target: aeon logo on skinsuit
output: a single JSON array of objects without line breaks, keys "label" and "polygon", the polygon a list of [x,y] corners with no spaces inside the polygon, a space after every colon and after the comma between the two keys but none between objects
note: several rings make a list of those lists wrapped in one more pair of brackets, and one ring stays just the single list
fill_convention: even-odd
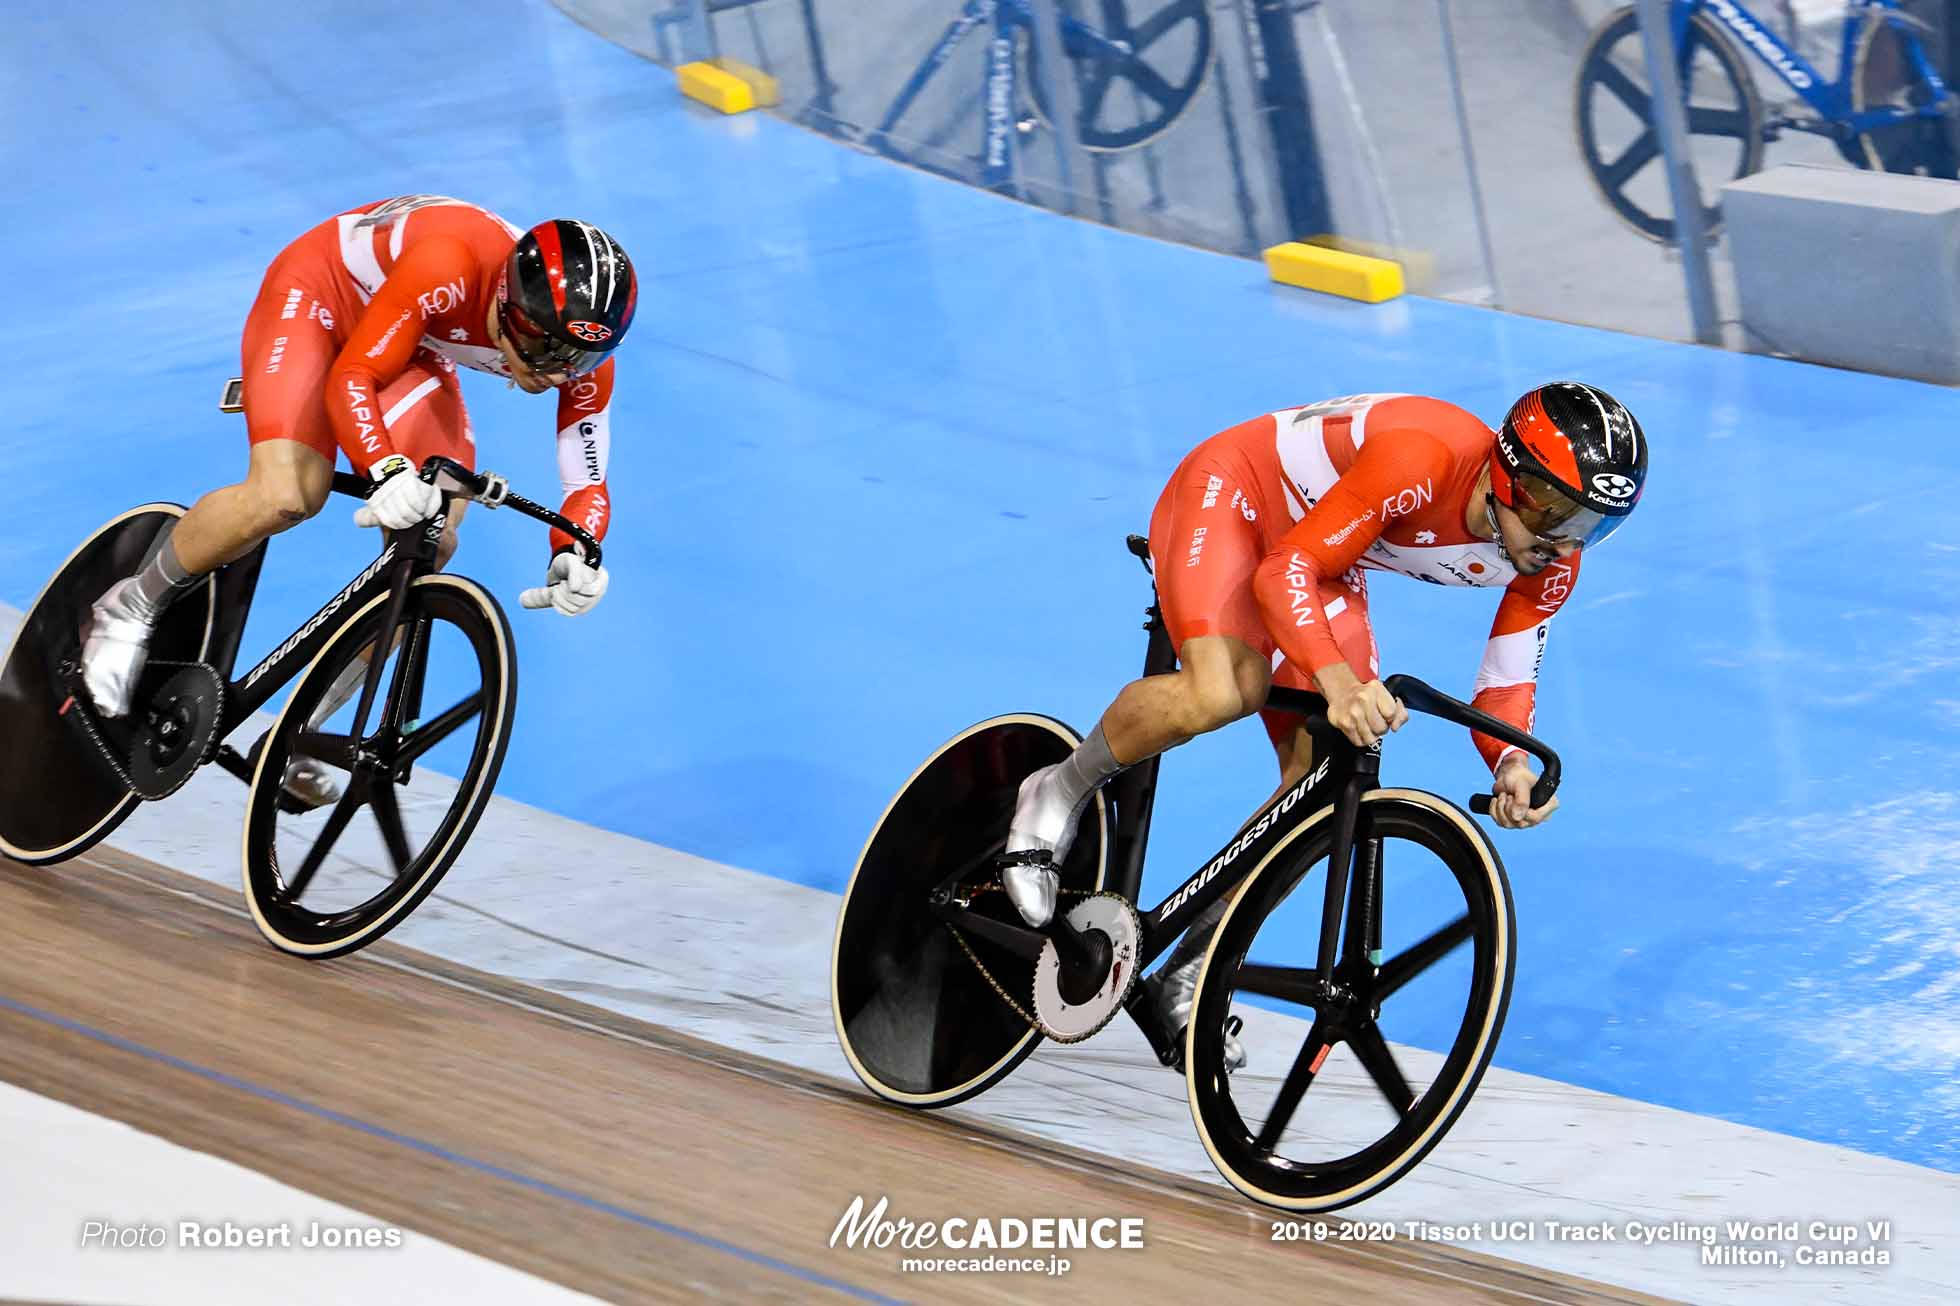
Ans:
[{"label": "aeon logo on skinsuit", "polygon": [[421,315],[421,319],[425,321],[431,317],[449,312],[466,301],[467,295],[464,278],[439,285],[419,296],[417,302]]},{"label": "aeon logo on skinsuit", "polygon": [[1410,515],[1430,503],[1433,498],[1433,480],[1426,480],[1419,485],[1408,487],[1383,500],[1381,508],[1381,517],[1384,525],[1396,517]]},{"label": "aeon logo on skinsuit", "polygon": [[1541,591],[1541,601],[1536,605],[1541,612],[1554,613],[1568,595],[1573,581],[1573,572],[1568,564],[1555,564],[1547,570]]},{"label": "aeon logo on skinsuit", "polygon": [[1709,5],[1732,31],[1781,73],[1790,85],[1798,89],[1807,89],[1813,85],[1813,80],[1776,41],[1753,22],[1730,0],[1708,0]]}]

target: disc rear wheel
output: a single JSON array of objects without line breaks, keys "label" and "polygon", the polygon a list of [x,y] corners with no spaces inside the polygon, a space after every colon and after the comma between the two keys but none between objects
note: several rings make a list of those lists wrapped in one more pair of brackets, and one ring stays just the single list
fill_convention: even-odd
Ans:
[{"label": "disc rear wheel", "polygon": [[[1047,717],[1017,713],[977,724],[944,745],[908,780],[880,819],[861,854],[841,904],[832,958],[833,1019],[840,1045],[863,1083],[886,1100],[917,1107],[942,1107],[970,1098],[1007,1076],[1041,1038],[1024,1014],[1034,991],[1034,963],[969,934],[962,941],[931,908],[929,895],[950,877],[977,891],[972,909],[1018,925],[1021,920],[992,880],[994,859],[1003,849],[1020,781],[1037,768],[1065,759],[1080,740],[1066,725]],[[1100,889],[1106,869],[1107,809],[1100,793],[1085,811],[1061,876],[1063,911],[1074,897]]]},{"label": "disc rear wheel", "polygon": [[[186,510],[177,504],[157,503],[134,508],[98,528],[68,557],[25,613],[0,665],[0,854],[31,864],[51,864],[76,856],[109,835],[141,801],[113,773],[75,722],[63,719],[68,692],[59,679],[62,664],[79,662],[82,629],[94,601],[113,583],[138,571],[160,531]],[[159,622],[149,644],[150,664],[139,691],[169,678],[173,664],[195,662],[206,657],[215,618],[215,583],[207,576],[176,601]],[[128,718],[104,726],[113,746],[127,759],[139,724]]]}]

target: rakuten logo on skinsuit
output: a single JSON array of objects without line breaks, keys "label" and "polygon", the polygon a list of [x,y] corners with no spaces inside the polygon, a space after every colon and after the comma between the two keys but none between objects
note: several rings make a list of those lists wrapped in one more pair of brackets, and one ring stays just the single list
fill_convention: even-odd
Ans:
[{"label": "rakuten logo on skinsuit", "polygon": [[1375,510],[1369,508],[1360,516],[1356,518],[1334,534],[1325,538],[1325,544],[1330,547],[1338,546],[1353,534],[1362,525],[1375,517]]},{"label": "rakuten logo on skinsuit", "polygon": [[408,322],[411,315],[408,310],[404,310],[398,318],[381,337],[373,347],[366,351],[366,357],[370,359],[380,358],[402,326]]}]

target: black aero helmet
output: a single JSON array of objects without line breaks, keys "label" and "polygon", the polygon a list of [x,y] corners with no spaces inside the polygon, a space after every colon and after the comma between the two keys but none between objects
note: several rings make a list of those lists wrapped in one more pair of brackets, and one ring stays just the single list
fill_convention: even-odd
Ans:
[{"label": "black aero helmet", "polygon": [[1587,546],[1596,545],[1618,529],[1639,502],[1649,459],[1644,433],[1630,412],[1603,389],[1575,382],[1553,382],[1530,391],[1512,406],[1496,436],[1490,457],[1492,495],[1517,514],[1536,536]]},{"label": "black aero helmet", "polygon": [[577,376],[596,368],[618,345],[633,320],[638,288],[631,262],[618,242],[600,229],[580,221],[558,219],[539,224],[519,238],[507,261],[497,289],[498,317],[503,330],[524,362],[540,372],[565,371]]}]

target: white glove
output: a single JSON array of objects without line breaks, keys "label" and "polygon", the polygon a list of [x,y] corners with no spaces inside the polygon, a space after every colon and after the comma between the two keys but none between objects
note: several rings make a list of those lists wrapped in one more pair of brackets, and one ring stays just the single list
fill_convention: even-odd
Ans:
[{"label": "white glove", "polygon": [[565,616],[581,615],[596,606],[608,589],[609,577],[604,567],[592,567],[570,550],[554,556],[548,569],[546,586],[524,590],[520,596],[520,606],[529,609],[554,608]]},{"label": "white glove", "polygon": [[413,464],[404,456],[397,454],[382,459],[373,466],[370,473],[378,484],[366,502],[354,515],[355,525],[363,527],[379,526],[391,530],[405,530],[435,515],[442,507],[442,493],[433,485],[423,482],[415,473]]}]

